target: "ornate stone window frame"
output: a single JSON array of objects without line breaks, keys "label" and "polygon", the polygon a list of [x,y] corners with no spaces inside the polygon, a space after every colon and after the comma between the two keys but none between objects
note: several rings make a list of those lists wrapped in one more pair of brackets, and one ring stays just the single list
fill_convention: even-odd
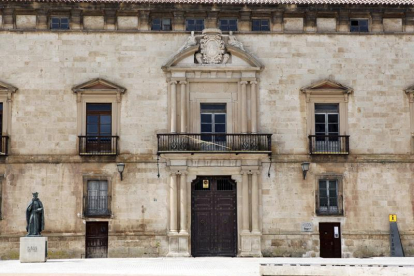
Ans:
[{"label": "ornate stone window frame", "polygon": [[86,135],[86,103],[112,103],[112,136],[119,136],[120,132],[120,112],[122,95],[126,92],[126,89],[122,87],[101,78],[97,78],[81,84],[71,89],[77,95],[77,131],[80,136]]},{"label": "ornate stone window frame", "polygon": [[11,125],[12,105],[12,95],[19,89],[9,84],[0,81],[0,102],[3,103],[3,129],[1,135],[5,136],[9,136],[11,133]]},{"label": "ornate stone window frame", "polygon": [[[107,181],[108,185],[108,196],[112,197],[113,196],[112,189],[112,176],[105,174],[84,174],[83,177],[82,201],[81,208],[81,213],[82,219],[89,220],[99,220],[99,217],[89,217],[84,215],[85,207],[84,197],[87,196],[87,189],[88,181]],[[111,200],[109,205],[108,203],[108,208],[110,212],[110,217],[107,216],[103,217],[102,216],[103,220],[107,220],[110,218],[112,219],[114,216],[113,212],[112,205],[113,200]]]},{"label": "ornate stone window frame", "polygon": [[315,83],[309,86],[301,88],[301,92],[305,94],[306,98],[307,120],[307,135],[314,135],[315,131],[315,121],[314,117],[315,109],[315,103],[332,103],[339,104],[340,130],[340,135],[349,135],[348,122],[348,99],[349,95],[353,92],[353,89],[331,80],[324,80]]},{"label": "ornate stone window frame", "polygon": [[408,88],[403,91],[407,94],[409,101],[409,106],[410,122],[411,148],[411,154],[414,154],[414,86],[412,86]]},{"label": "ornate stone window frame", "polygon": [[[316,175],[315,180],[315,216],[322,217],[341,217],[345,216],[345,212],[344,203],[345,203],[344,196],[343,188],[344,176],[340,174],[334,173],[326,173],[322,174]],[[338,199],[337,197],[338,205],[338,214],[322,214],[318,211],[319,209],[319,181],[322,180],[335,180],[337,181]]]}]

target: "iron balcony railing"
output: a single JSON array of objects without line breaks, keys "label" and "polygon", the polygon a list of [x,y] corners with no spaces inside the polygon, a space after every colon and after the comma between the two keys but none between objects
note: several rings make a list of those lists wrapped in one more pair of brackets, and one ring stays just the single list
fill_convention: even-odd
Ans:
[{"label": "iron balcony railing", "polygon": [[349,135],[309,135],[309,144],[310,154],[323,154],[328,155],[332,154],[339,155],[345,155],[349,154]]},{"label": "iron balcony railing", "polygon": [[271,134],[195,134],[157,134],[158,144],[158,153],[262,153],[271,154]]},{"label": "iron balcony railing", "polygon": [[79,155],[118,155],[118,136],[79,136]]},{"label": "iron balcony railing", "polygon": [[0,150],[0,156],[3,155],[8,155],[8,143],[9,137],[7,136],[0,136],[1,140],[0,143],[1,141]]},{"label": "iron balcony railing", "polygon": [[84,196],[84,216],[110,216],[111,214],[110,208],[111,204],[111,196],[93,196],[87,195],[89,196]]}]

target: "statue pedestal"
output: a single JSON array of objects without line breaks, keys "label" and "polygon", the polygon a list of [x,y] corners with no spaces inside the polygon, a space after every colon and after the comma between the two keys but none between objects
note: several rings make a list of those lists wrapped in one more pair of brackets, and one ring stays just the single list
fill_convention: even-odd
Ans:
[{"label": "statue pedestal", "polygon": [[40,236],[38,237],[20,237],[20,263],[27,263],[46,262],[47,256],[47,244],[48,238]]}]

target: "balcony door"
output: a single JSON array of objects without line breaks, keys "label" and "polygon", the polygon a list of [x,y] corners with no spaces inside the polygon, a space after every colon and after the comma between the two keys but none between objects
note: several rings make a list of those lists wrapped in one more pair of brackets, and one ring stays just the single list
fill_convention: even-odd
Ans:
[{"label": "balcony door", "polygon": [[339,152],[341,148],[339,137],[339,108],[338,104],[315,104],[315,136],[316,143],[315,148],[315,152],[334,153]]},{"label": "balcony door", "polygon": [[86,106],[86,113],[87,117],[86,124],[86,134],[87,138],[86,145],[86,149],[88,153],[112,153],[113,147],[111,142],[112,128],[112,103],[88,103]]},{"label": "balcony door", "polygon": [[226,104],[201,104],[201,131],[202,149],[206,151],[226,151],[227,147],[226,146]]}]

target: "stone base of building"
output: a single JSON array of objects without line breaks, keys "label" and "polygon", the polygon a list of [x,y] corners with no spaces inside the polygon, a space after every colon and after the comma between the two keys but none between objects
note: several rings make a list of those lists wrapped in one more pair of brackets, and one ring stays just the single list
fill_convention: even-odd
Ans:
[{"label": "stone base of building", "polygon": [[239,255],[241,257],[262,257],[261,246],[261,233],[255,233],[251,232],[253,233],[245,233],[247,234],[242,233],[240,234],[241,238],[241,251]]},{"label": "stone base of building", "polygon": [[24,237],[20,238],[20,262],[23,263],[31,263],[46,262],[47,258],[47,241],[48,241],[47,237]]},{"label": "stone base of building", "polygon": [[167,257],[190,257],[191,255],[189,251],[189,234],[187,233],[170,233],[168,234],[169,240],[169,251],[167,255]]}]

